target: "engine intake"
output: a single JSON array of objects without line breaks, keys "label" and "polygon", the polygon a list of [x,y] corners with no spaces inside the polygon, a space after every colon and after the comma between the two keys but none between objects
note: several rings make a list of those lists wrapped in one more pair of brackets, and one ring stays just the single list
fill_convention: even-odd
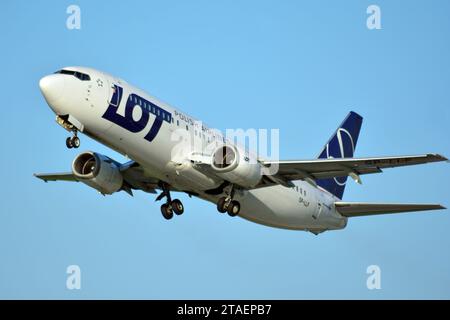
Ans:
[{"label": "engine intake", "polygon": [[236,147],[228,145],[224,145],[217,148],[212,155],[211,167],[215,171],[216,175],[227,181],[237,184],[243,187],[253,187],[259,183],[262,177],[261,165],[257,161],[252,159],[243,152],[239,150]]},{"label": "engine intake", "polygon": [[123,179],[118,163],[106,156],[92,152],[85,152],[78,155],[74,160],[72,164],[72,172],[80,181],[104,194],[111,194],[120,190],[123,184]]},{"label": "engine intake", "polygon": [[213,168],[218,172],[228,172],[236,168],[238,164],[237,150],[235,148],[225,145],[215,149],[217,150],[213,153],[212,164]]}]

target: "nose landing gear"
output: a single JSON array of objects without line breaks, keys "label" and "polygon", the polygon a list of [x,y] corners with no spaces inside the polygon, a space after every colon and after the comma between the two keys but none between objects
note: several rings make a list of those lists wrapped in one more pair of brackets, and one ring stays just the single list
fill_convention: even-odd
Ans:
[{"label": "nose landing gear", "polygon": [[57,115],[56,118],[56,122],[61,126],[68,131],[73,133],[73,136],[66,139],[66,147],[70,149],[73,148],[78,148],[80,145],[80,140],[77,136],[78,131],[82,126],[80,122],[78,126],[77,126],[73,124],[74,121],[79,122],[79,121],[74,118],[69,121],[70,117],[70,115]]},{"label": "nose landing gear", "polygon": [[70,149],[73,148],[79,148],[80,144],[80,140],[77,136],[77,131],[74,131],[74,133],[73,137],[67,137],[66,142],[66,147]]},{"label": "nose landing gear", "polygon": [[161,183],[161,188],[162,186],[163,191],[156,199],[156,201],[158,201],[165,197],[166,197],[166,203],[162,204],[161,207],[161,212],[164,218],[168,220],[172,219],[173,217],[173,213],[177,214],[175,215],[180,215],[184,213],[184,207],[182,203],[179,199],[176,199],[172,200],[171,197],[169,187],[166,183]]}]

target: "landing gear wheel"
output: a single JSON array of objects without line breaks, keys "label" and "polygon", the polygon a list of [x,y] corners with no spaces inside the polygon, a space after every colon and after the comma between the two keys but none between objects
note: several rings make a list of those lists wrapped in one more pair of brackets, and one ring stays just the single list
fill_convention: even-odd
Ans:
[{"label": "landing gear wheel", "polygon": [[220,213],[224,213],[227,212],[227,208],[226,206],[227,204],[226,197],[222,197],[218,200],[217,205],[217,209]]},{"label": "landing gear wheel", "polygon": [[166,220],[168,220],[172,219],[173,215],[173,212],[172,207],[167,204],[163,204],[162,206],[161,204],[161,212],[163,216]]},{"label": "landing gear wheel", "polygon": [[71,142],[73,148],[79,148],[80,144],[80,140],[77,136],[73,136],[75,137],[72,137]]},{"label": "landing gear wheel", "polygon": [[71,137],[67,137],[66,142],[66,147],[69,149],[73,148],[72,139]]},{"label": "landing gear wheel", "polygon": [[227,211],[229,215],[229,216],[233,217],[238,215],[240,211],[240,203],[237,201],[233,200],[228,206]]},{"label": "landing gear wheel", "polygon": [[172,209],[175,214],[179,215],[183,214],[184,210],[184,207],[182,203],[179,199],[174,199],[171,203],[171,205]]}]

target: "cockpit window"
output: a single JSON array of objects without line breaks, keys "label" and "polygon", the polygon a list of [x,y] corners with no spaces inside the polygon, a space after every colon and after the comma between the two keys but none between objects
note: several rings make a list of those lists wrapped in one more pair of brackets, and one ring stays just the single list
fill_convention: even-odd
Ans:
[{"label": "cockpit window", "polygon": [[76,77],[83,81],[89,81],[91,80],[89,75],[87,74],[82,73],[78,72],[75,72],[75,77]]},{"label": "cockpit window", "polygon": [[59,74],[72,75],[81,80],[82,81],[89,81],[91,80],[89,75],[87,74],[76,71],[66,70],[63,69],[56,72],[54,73]]},{"label": "cockpit window", "polygon": [[59,72],[59,74],[74,75],[75,72],[74,71],[66,70],[62,69],[64,70],[60,70],[54,73],[58,74]]}]

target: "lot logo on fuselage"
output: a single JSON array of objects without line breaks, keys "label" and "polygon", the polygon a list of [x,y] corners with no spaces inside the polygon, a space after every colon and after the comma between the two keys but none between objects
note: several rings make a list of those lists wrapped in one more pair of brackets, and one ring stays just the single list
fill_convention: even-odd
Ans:
[{"label": "lot logo on fuselage", "polygon": [[[145,129],[150,119],[150,114],[154,115],[155,119],[149,131],[144,138],[145,139],[150,142],[156,137],[164,121],[171,123],[172,119],[171,113],[151,102],[135,94],[130,94],[126,102],[124,113],[124,116],[118,113],[118,110],[122,100],[123,92],[123,88],[116,85],[114,85],[114,91],[107,109],[102,117],[114,123],[131,132],[136,133]],[[139,119],[134,119],[133,112],[137,107],[141,108],[141,115]]]}]

